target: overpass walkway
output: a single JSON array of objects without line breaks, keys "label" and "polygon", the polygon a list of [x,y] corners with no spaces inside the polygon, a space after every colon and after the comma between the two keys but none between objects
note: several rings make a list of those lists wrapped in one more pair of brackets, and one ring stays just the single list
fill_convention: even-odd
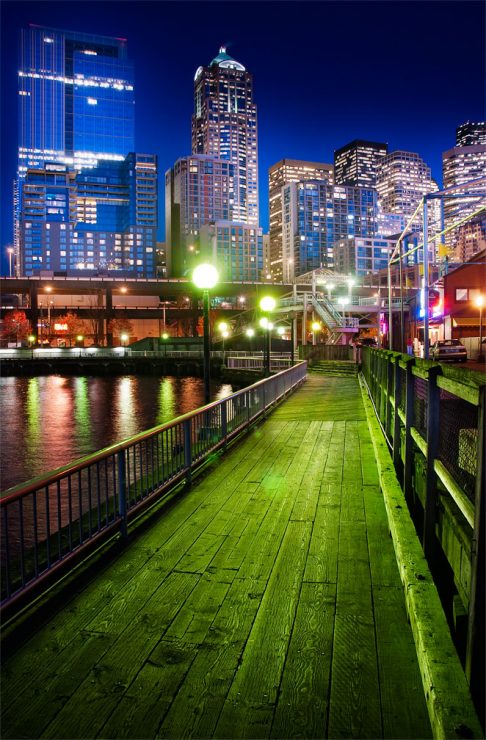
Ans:
[{"label": "overpass walkway", "polygon": [[220,459],[186,493],[164,506],[108,564],[100,559],[97,573],[4,662],[1,736],[5,738],[153,738],[212,737],[403,738],[432,737],[415,650],[385,510],[358,380],[352,377],[310,377],[299,390]]}]

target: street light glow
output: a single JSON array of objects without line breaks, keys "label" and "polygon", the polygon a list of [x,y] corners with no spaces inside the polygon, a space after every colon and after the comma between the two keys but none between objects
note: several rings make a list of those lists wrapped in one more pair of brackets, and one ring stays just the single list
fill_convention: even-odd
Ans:
[{"label": "street light glow", "polygon": [[192,279],[196,287],[205,290],[213,288],[218,281],[218,273],[215,267],[209,264],[201,264],[194,269]]},{"label": "street light glow", "polygon": [[474,300],[476,307],[481,308],[484,306],[484,297],[481,293],[480,295],[476,296]]},{"label": "street light glow", "polygon": [[268,326],[269,322],[267,317],[261,317],[259,321],[259,325],[263,328],[268,328]]},{"label": "street light glow", "polygon": [[276,302],[274,298],[270,296],[264,296],[260,301],[260,306],[261,310],[268,312],[270,312],[274,310],[276,305]]},{"label": "street light glow", "polygon": [[165,332],[162,334],[162,338],[163,340],[167,340],[169,337],[168,333]]},{"label": "street light glow", "polygon": [[255,330],[252,328],[248,328],[246,331],[246,336],[248,336],[250,338],[254,336],[255,334]]},{"label": "street light glow", "polygon": [[312,325],[312,329],[313,331],[317,331],[320,330],[321,326],[320,323],[316,322],[313,322]]},{"label": "street light glow", "polygon": [[228,331],[229,327],[227,323],[223,321],[221,323],[220,321],[218,328],[220,332],[224,333],[224,332]]},{"label": "street light glow", "polygon": [[276,331],[281,337],[285,332],[285,327],[283,326],[278,326]]}]

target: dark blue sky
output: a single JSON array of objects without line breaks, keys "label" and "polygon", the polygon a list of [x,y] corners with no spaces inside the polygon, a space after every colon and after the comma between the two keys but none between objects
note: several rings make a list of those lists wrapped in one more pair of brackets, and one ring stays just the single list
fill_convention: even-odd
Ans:
[{"label": "dark blue sky", "polygon": [[[17,74],[19,29],[30,23],[128,38],[129,54],[135,64],[136,122],[136,150],[158,153],[160,202],[163,207],[164,173],[178,157],[190,153],[194,73],[198,66],[208,64],[223,43],[230,43],[228,51],[254,74],[255,100],[258,106],[261,225],[268,230],[268,167],[284,157],[333,162],[333,151],[356,137],[388,142],[390,149],[404,149],[420,153],[431,167],[433,176],[441,184],[441,153],[455,144],[455,127],[467,120],[485,120],[484,30],[485,8],[483,1],[335,2],[265,2],[260,0],[209,2],[90,2],[25,2],[4,0],[1,5],[2,145],[1,242],[2,274],[7,270],[5,249],[12,232],[11,182],[15,175],[17,138]],[[162,206],[159,235],[164,239]]]}]

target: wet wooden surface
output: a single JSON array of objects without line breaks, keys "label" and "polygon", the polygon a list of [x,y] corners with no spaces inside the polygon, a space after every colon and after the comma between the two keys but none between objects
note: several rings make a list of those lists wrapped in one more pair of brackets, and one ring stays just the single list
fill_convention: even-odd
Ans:
[{"label": "wet wooden surface", "polygon": [[226,455],[119,556],[4,663],[2,683],[2,734],[4,738],[182,738],[265,738],[429,738],[431,734],[415,652],[377,476],[372,445],[356,378],[309,377],[304,386]]}]

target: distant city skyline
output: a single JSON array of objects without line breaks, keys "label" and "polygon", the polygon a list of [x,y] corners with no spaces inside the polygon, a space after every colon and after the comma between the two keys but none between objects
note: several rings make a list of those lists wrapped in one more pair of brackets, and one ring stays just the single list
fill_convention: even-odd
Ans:
[{"label": "distant city skyline", "polygon": [[[390,152],[399,149],[418,153],[432,169],[432,177],[442,184],[441,154],[455,145],[456,127],[467,121],[484,120],[484,5],[480,2],[452,2],[225,2],[103,2],[2,2],[2,221],[1,244],[2,274],[8,271],[7,245],[12,239],[12,182],[16,172],[18,46],[20,29],[32,24],[127,38],[129,59],[134,63],[136,112],[135,151],[158,154],[160,181],[176,160],[191,153],[191,123],[194,75],[199,65],[207,65],[222,45],[253,74],[259,126],[260,223],[268,231],[268,168],[285,157],[332,163],[335,151],[356,138],[387,142]],[[159,239],[164,239],[163,187],[159,186]]]}]

